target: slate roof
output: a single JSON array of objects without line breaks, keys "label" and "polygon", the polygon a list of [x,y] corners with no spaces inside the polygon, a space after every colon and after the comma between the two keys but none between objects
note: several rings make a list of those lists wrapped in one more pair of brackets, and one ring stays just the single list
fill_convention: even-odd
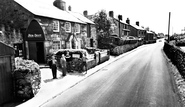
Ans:
[{"label": "slate roof", "polygon": [[139,26],[135,25],[130,25],[137,29],[141,30],[145,30],[145,29]]},{"label": "slate roof", "polygon": [[94,24],[94,22],[92,22],[92,21],[81,14],[76,12],[68,11],[69,13],[75,17],[83,22],[91,24]]},{"label": "slate roof", "polygon": [[61,10],[56,7],[52,5],[47,4],[40,1],[34,0],[13,0],[17,3],[29,11],[34,14],[34,15],[47,17],[61,20],[65,20],[67,21],[79,23],[85,24],[87,24],[82,21],[78,19],[72,15],[70,14],[66,11]]},{"label": "slate roof", "polygon": [[154,32],[148,31],[147,32],[147,33],[154,34]]}]

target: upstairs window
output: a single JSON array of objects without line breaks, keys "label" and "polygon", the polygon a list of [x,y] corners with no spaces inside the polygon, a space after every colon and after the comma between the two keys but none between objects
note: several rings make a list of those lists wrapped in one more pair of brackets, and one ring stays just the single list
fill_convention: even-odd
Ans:
[{"label": "upstairs window", "polygon": [[59,21],[55,20],[53,22],[53,32],[59,32]]},{"label": "upstairs window", "polygon": [[75,31],[76,33],[80,33],[80,24],[75,24]]},{"label": "upstairs window", "polygon": [[65,25],[65,31],[67,32],[71,32],[71,23],[70,22],[66,22]]}]

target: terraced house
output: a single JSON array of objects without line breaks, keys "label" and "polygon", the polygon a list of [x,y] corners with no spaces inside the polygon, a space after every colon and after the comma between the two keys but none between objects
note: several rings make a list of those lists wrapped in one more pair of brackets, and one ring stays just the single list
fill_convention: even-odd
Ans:
[{"label": "terraced house", "polygon": [[130,20],[131,19],[127,18],[126,22],[129,26],[129,30],[130,30],[129,34],[130,36],[135,38],[138,39],[144,39],[146,35],[146,30],[142,27],[139,25],[139,21],[138,21],[134,24],[130,24]]},{"label": "terraced house", "polygon": [[112,30],[111,35],[116,35],[122,38],[125,38],[129,36],[129,31],[130,33],[129,26],[128,24],[123,22],[122,20],[122,16],[120,16],[121,20],[117,17],[114,17],[114,12],[113,11],[109,11],[109,19],[111,22],[111,28]]},{"label": "terraced house", "polygon": [[24,52],[25,56],[27,59],[31,59],[39,63],[45,63],[47,55],[48,55],[55,50],[68,48],[69,49],[78,49],[82,48],[86,46],[96,46],[95,40],[91,40],[93,43],[90,42],[91,38],[95,39],[90,35],[92,34],[96,34],[95,31],[97,30],[90,30],[93,29],[93,22],[82,15],[71,11],[71,7],[67,8],[70,10],[66,10],[66,3],[61,0],[57,0],[53,2],[55,3],[49,4],[45,4],[42,2],[34,0],[15,0],[15,2],[19,7],[19,8],[24,10],[27,15],[28,13],[29,17],[29,18],[25,24],[25,29],[23,35]]}]

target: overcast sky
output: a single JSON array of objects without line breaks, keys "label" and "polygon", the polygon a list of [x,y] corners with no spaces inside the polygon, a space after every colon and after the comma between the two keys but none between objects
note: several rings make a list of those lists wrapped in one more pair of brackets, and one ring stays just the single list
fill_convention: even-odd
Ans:
[{"label": "overcast sky", "polygon": [[[175,33],[181,33],[183,28],[185,27],[185,1],[183,0],[63,0],[66,2],[67,8],[70,4],[71,6],[73,11],[81,13],[85,10],[87,10],[89,14],[93,14],[103,9],[107,12],[111,11],[112,10],[114,11],[114,15],[116,18],[118,14],[122,14],[124,23],[126,19],[129,18],[131,24],[135,24],[136,20],[140,22],[140,26],[149,27],[149,28],[157,33],[163,33],[167,34],[168,30],[168,26],[169,12],[171,12],[171,23],[170,34]],[[51,3],[55,0],[43,0],[49,2],[47,3]]]}]

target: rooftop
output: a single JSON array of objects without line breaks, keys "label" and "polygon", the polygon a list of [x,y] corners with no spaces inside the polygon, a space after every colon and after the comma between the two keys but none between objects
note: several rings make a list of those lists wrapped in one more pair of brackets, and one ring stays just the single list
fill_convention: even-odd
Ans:
[{"label": "rooftop", "polygon": [[130,25],[136,28],[137,29],[141,30],[145,30],[145,29],[139,26],[135,25]]},{"label": "rooftop", "polygon": [[35,0],[13,0],[17,3],[29,11],[34,14],[34,15],[47,17],[56,19],[69,21],[72,22],[80,23],[85,24],[84,22],[78,19],[72,15],[70,14],[66,11],[61,10],[56,7],[52,5],[47,4],[43,2]]},{"label": "rooftop", "polygon": [[68,11],[68,13],[69,13],[78,19],[85,23],[94,24],[94,22],[92,22],[92,21],[81,14],[76,12]]}]

